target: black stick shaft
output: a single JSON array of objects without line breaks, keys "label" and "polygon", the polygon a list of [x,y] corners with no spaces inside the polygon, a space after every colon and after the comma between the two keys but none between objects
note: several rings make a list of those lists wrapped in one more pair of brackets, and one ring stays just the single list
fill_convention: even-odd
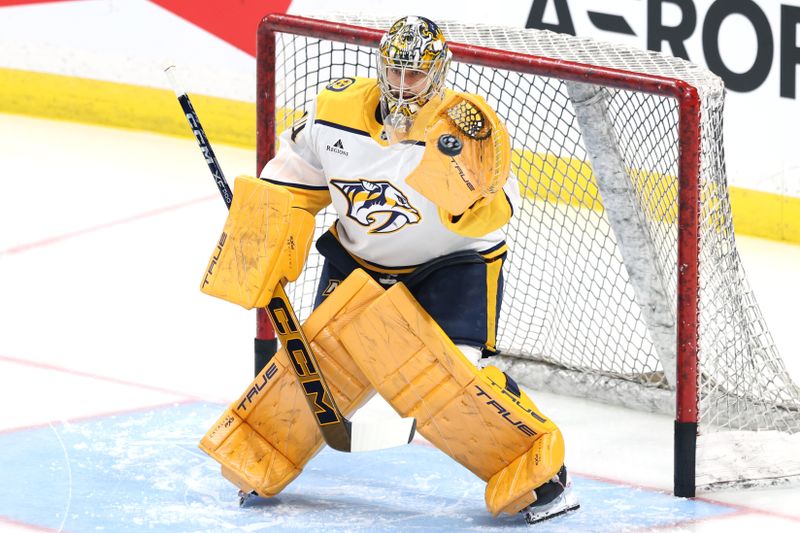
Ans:
[{"label": "black stick shaft", "polygon": [[[351,423],[341,412],[334,400],[329,388],[319,370],[319,366],[296,316],[282,284],[278,284],[268,307],[268,313],[282,345],[287,348],[296,375],[305,392],[306,399],[327,444],[338,451],[351,452]],[[232,205],[232,193],[230,189],[189,98],[185,91],[179,89],[172,66],[168,66],[165,71],[172,84],[179,102],[192,129],[219,190],[228,208]]]},{"label": "black stick shaft", "polygon": [[230,208],[232,201],[232,192],[225,178],[215,154],[207,138],[203,128],[187,94],[185,93],[177,97],[179,102],[202,151],[204,157],[222,197],[227,207]]}]

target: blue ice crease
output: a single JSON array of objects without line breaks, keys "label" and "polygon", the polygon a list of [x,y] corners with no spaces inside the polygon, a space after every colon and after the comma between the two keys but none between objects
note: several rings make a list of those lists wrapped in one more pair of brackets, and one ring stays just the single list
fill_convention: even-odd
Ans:
[{"label": "blue ice crease", "polygon": [[[323,531],[530,531],[520,516],[491,517],[485,509],[482,482],[438,450],[414,445],[376,452],[346,454],[325,450],[306,467],[305,472],[278,497],[271,499],[254,498],[243,509],[238,506],[237,490],[220,475],[218,465],[195,447],[200,437],[222,412],[222,405],[197,403],[176,405],[149,411],[0,434],[0,516],[36,526],[71,532],[103,531],[119,533],[139,531],[192,532],[284,530]],[[577,477],[572,478],[582,506],[578,512],[536,525],[535,532],[619,532],[652,528],[735,513],[735,509],[711,503],[674,498],[668,494]]]}]

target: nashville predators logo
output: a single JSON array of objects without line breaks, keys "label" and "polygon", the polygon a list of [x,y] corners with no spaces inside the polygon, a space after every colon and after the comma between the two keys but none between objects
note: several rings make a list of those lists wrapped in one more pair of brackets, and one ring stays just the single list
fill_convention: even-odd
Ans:
[{"label": "nashville predators logo", "polygon": [[341,180],[331,180],[331,184],[341,191],[348,202],[348,209],[347,216],[356,221],[361,225],[370,228],[368,233],[391,233],[399,230],[408,224],[417,224],[421,219],[419,211],[411,205],[407,198],[402,192],[386,181],[369,181],[362,179],[353,181]]}]

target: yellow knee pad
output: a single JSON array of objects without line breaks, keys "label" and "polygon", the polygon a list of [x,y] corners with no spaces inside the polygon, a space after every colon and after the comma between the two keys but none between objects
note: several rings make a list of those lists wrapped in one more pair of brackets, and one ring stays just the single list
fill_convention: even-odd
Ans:
[{"label": "yellow knee pad", "polygon": [[440,449],[488,483],[486,494],[486,506],[494,515],[502,512],[515,513],[535,500],[533,490],[552,478],[563,464],[564,454],[563,440],[556,425],[541,414],[531,400],[500,371],[492,366],[480,371],[464,357],[432,318],[422,309],[403,284],[398,283],[382,295],[339,331],[340,339],[367,378],[384,398],[403,416],[414,416],[417,420],[417,430]]},{"label": "yellow knee pad", "polygon": [[[286,352],[282,349],[272,358],[239,398],[231,404],[201,440],[199,447],[222,465],[223,475],[245,492],[255,490],[260,496],[269,497],[277,494],[300,474],[305,464],[322,448],[323,439],[305,398],[305,392],[299,384]],[[375,392],[367,379],[337,340],[336,331],[384,291],[376,282],[361,270],[357,270],[343,282],[311,315],[303,327],[326,381],[339,408],[347,417],[367,401]]]}]

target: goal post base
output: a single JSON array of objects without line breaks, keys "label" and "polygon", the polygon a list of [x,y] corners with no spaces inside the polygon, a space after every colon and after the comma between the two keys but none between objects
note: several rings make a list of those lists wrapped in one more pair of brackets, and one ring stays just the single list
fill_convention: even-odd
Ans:
[{"label": "goal post base", "polygon": [[278,347],[277,339],[264,339],[254,338],[254,369],[255,375],[258,375],[277,351]]},{"label": "goal post base", "polygon": [[681,422],[676,420],[674,424],[674,496],[691,498],[695,496],[696,491],[695,480],[695,470],[696,448],[697,430],[698,426],[696,422]]}]

